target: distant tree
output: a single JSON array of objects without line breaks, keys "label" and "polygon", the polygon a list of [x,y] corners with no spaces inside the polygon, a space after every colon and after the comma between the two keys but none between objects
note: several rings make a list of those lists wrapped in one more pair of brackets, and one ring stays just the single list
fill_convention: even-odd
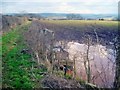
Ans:
[{"label": "distant tree", "polygon": [[75,19],[78,20],[76,19],[80,20],[84,18],[80,15],[78,14],[68,14],[67,17],[68,20],[73,20]]},{"label": "distant tree", "polygon": [[102,18],[98,20],[104,21],[104,19]]}]

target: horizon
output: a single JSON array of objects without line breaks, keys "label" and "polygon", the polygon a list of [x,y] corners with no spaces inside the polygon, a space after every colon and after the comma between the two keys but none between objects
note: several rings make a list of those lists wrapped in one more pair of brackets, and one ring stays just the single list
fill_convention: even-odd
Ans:
[{"label": "horizon", "polygon": [[99,13],[101,14],[88,13],[58,13],[60,12],[56,13],[52,12],[46,13],[48,12],[42,13],[30,13],[32,12],[24,13],[21,12],[17,13],[0,13],[1,14],[5,15],[14,14],[75,14],[88,15],[119,15],[115,13],[109,13],[103,14]]}]

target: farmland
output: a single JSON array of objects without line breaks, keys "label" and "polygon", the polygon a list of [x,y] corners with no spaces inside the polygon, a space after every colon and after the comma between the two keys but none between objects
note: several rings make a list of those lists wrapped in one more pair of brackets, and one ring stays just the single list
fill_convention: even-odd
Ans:
[{"label": "farmland", "polygon": [[[115,74],[115,58],[113,55],[114,47],[113,43],[115,42],[116,34],[117,36],[118,22],[116,21],[108,21],[88,20],[33,20],[31,21],[27,21],[28,23],[24,25],[24,24],[20,26],[17,25],[11,29],[4,32],[2,36],[2,43],[3,71],[3,87],[5,88],[9,87],[10,88],[39,88],[50,87],[50,89],[52,84],[54,89],[58,84],[59,88],[60,87],[70,87],[73,85],[73,87],[77,87],[81,88],[81,86],[85,88],[86,88],[86,86],[91,87],[92,86],[87,83],[90,83],[95,84],[94,88],[99,87],[112,87],[113,80],[114,80],[112,76],[116,75]],[[68,62],[68,67],[73,67],[73,69],[68,68],[68,70],[72,70],[71,73],[67,71],[66,75],[64,74],[64,70],[60,70],[61,66],[67,65]],[[89,76],[86,72],[88,68],[89,67],[90,69],[91,77],[90,81],[88,80]],[[91,66],[87,66],[86,67],[85,60],[88,64],[89,59],[90,61]],[[62,82],[67,83],[66,86],[62,84],[57,83],[57,85],[56,84],[56,82]],[[88,50],[88,54],[86,54],[87,50],[85,49],[89,46],[90,50]],[[22,53],[20,53],[26,49],[29,52]],[[85,57],[88,57],[87,61],[86,61]],[[59,49],[60,49],[60,53],[59,50],[55,51],[54,50]],[[70,66],[69,64],[70,62],[71,64]],[[87,67],[87,69],[83,68]],[[108,80],[109,78],[109,81],[105,81]],[[108,54],[111,53],[113,54]]]},{"label": "farmland", "polygon": [[[41,27],[46,28],[53,30],[54,32],[55,30],[55,34],[56,40],[62,40],[64,39],[72,41],[70,40],[76,40],[82,43],[83,37],[88,34],[92,36],[90,37],[92,37],[94,42],[96,42],[95,37],[95,33],[94,31],[95,29],[98,34],[99,38],[101,42],[101,44],[106,45],[104,44],[109,44],[109,42],[113,42],[113,40],[117,34],[118,30],[117,32],[118,28],[118,22],[116,21],[106,21],[90,20],[42,20],[38,21],[42,27],[38,26],[38,27],[43,28]],[[38,22],[33,22],[36,23]]]},{"label": "farmland", "polygon": [[98,25],[110,27],[117,27],[118,25],[118,21],[107,21],[93,20],[44,20],[41,22],[45,22],[58,25],[58,24],[61,25],[65,25],[63,26],[67,25],[74,26],[79,26],[92,25]]}]

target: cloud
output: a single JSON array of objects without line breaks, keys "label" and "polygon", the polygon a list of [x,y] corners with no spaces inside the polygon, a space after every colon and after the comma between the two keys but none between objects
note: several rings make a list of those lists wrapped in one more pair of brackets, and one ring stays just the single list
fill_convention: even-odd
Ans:
[{"label": "cloud", "polygon": [[89,2],[81,0],[34,0],[34,2],[29,0],[13,0],[15,1],[11,0],[4,0],[2,3],[2,9],[3,13],[18,13],[22,11],[37,13],[51,13],[49,12],[58,13],[90,13],[97,14],[101,13],[99,14],[112,13],[117,13],[118,10],[117,9],[118,0],[96,0],[98,1],[94,0],[89,0]]},{"label": "cloud", "polygon": [[[120,0],[91,0],[87,1],[83,0],[34,0],[34,2],[84,2],[88,3],[101,2],[118,2]],[[4,0],[4,2],[33,2],[33,0]]]}]

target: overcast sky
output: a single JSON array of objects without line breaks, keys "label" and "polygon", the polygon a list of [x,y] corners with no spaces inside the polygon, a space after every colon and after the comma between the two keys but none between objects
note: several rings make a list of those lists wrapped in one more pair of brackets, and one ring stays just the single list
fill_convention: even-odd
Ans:
[{"label": "overcast sky", "polygon": [[1,4],[0,2],[0,7],[2,7],[2,10],[1,8],[0,13],[19,13],[25,11],[23,12],[36,13],[76,13],[93,14],[117,14],[118,10],[118,1],[120,0],[85,0],[87,1],[83,0],[31,0],[33,1],[27,0],[3,0]]}]

